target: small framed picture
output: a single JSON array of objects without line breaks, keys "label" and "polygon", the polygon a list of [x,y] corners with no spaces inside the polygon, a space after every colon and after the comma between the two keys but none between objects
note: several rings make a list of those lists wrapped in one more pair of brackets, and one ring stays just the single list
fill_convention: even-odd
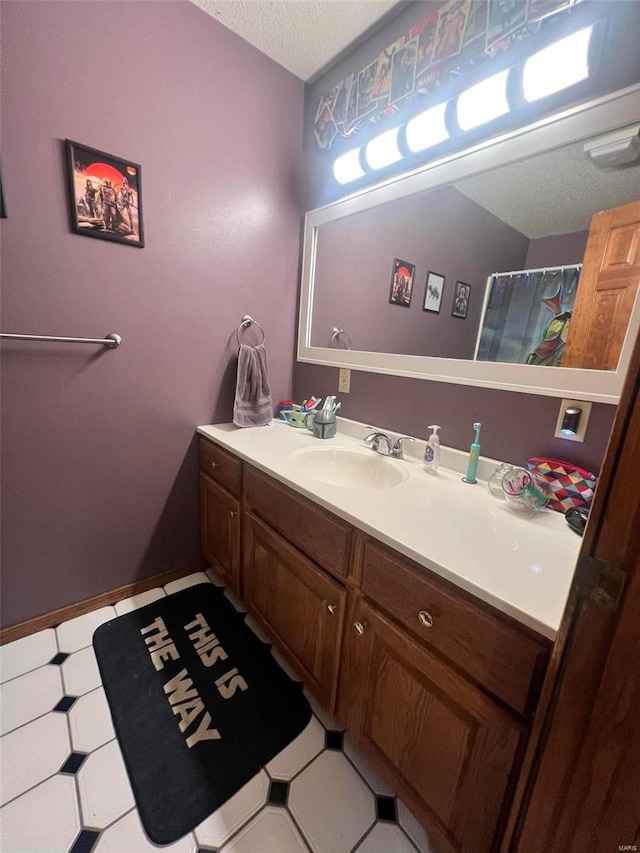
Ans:
[{"label": "small framed picture", "polygon": [[467,315],[471,287],[467,284],[457,280],[455,287],[451,316],[464,319]]},{"label": "small framed picture", "polygon": [[396,304],[406,307],[410,307],[415,270],[415,265],[409,263],[396,258],[393,263],[389,301],[392,304]]},{"label": "small framed picture", "polygon": [[445,280],[445,277],[435,272],[428,272],[426,278],[423,308],[422,310],[435,313],[439,313],[441,304]]},{"label": "small framed picture", "polygon": [[140,248],[144,247],[141,189],[141,168],[138,164],[66,139],[67,171],[71,204],[72,228],[75,233],[130,245]]}]

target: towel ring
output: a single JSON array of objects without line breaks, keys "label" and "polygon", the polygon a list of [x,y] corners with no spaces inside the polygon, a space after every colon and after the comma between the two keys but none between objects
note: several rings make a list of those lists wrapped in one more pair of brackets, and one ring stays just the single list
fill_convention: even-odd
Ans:
[{"label": "towel ring", "polygon": [[262,333],[262,340],[259,345],[261,345],[265,343],[266,336],[263,327],[249,315],[244,315],[240,324],[238,327],[236,334],[238,345],[240,347],[240,334],[241,330],[245,330],[254,324],[259,328]]},{"label": "towel ring", "polygon": [[331,340],[331,347],[333,347],[335,341],[340,335],[344,335],[348,342],[347,350],[352,350],[352,344],[350,335],[342,329],[336,326],[332,330],[333,334]]}]

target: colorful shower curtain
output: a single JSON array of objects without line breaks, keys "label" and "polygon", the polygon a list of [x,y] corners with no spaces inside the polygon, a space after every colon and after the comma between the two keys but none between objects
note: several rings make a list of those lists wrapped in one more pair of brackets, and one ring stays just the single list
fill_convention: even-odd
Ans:
[{"label": "colorful shower curtain", "polygon": [[580,264],[566,267],[513,273],[497,273],[490,277],[489,294],[479,338],[477,360],[551,366],[560,366],[567,336],[579,281]]}]

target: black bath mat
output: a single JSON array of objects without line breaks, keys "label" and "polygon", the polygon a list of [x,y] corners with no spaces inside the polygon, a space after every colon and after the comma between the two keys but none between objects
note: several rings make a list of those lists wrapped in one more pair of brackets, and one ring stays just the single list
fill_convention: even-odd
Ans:
[{"label": "black bath mat", "polygon": [[299,683],[292,681],[278,666],[266,646],[249,629],[219,588],[209,584],[199,584],[105,623],[95,631],[93,642],[116,733],[130,778],[141,819],[149,839],[158,844],[170,844],[194,828],[233,795],[305,728],[312,715]]}]

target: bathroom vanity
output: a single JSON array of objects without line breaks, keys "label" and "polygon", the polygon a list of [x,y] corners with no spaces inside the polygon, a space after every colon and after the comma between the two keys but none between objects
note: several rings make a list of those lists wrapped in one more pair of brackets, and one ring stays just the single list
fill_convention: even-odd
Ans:
[{"label": "bathroom vanity", "polygon": [[434,477],[424,472],[417,457],[394,461],[374,453],[356,438],[342,434],[324,443],[305,432],[276,421],[268,428],[241,430],[229,425],[199,427],[202,553],[217,568],[315,696],[342,723],[364,753],[421,820],[442,851],[481,853],[498,849],[548,661],[572,577],[580,541],[557,513],[546,511],[531,519],[521,518],[489,494],[485,484],[463,485],[459,472],[444,468]]}]

